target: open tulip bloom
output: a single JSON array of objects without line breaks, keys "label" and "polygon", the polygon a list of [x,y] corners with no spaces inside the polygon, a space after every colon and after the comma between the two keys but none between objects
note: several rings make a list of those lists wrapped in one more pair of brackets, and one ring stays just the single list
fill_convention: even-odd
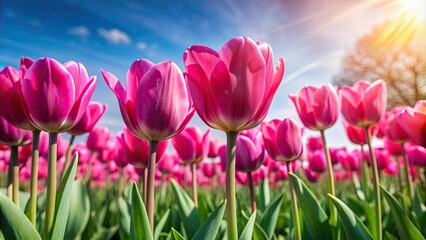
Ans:
[{"label": "open tulip bloom", "polygon": [[193,45],[184,52],[183,58],[186,71],[186,77],[196,111],[202,120],[210,127],[221,130],[227,133],[227,149],[226,180],[228,227],[228,239],[233,240],[238,238],[235,191],[235,166],[236,140],[238,132],[255,127],[261,123],[266,116],[275,93],[281,83],[284,72],[284,61],[280,58],[278,67],[274,68],[274,60],[271,47],[265,43],[256,42],[247,37],[237,37],[228,41],[218,52],[206,46],[198,45]]}]

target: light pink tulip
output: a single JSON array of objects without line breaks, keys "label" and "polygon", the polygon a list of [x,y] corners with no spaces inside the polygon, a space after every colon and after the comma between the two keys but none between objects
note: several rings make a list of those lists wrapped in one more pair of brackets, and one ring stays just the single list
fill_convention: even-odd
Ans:
[{"label": "light pink tulip", "polygon": [[305,87],[301,89],[297,95],[289,95],[290,100],[291,99],[295,106],[299,116],[302,122],[306,127],[310,129],[319,131],[327,129],[334,125],[338,119],[341,107],[338,95],[335,88],[330,84],[326,84],[319,88],[312,86]]},{"label": "light pink tulip", "polygon": [[401,127],[407,134],[412,141],[421,146],[426,147],[426,100],[416,101],[414,108],[407,109],[400,113],[398,117],[398,121]]},{"label": "light pink tulip", "polygon": [[347,122],[351,125],[364,128],[369,127],[379,122],[385,113],[387,104],[387,90],[385,82],[382,80],[378,80],[371,83],[364,81],[358,81],[351,87],[346,86],[339,90],[342,107],[342,113]]},{"label": "light pink tulip", "polygon": [[256,42],[247,37],[237,37],[228,41],[218,52],[206,46],[194,45],[186,50],[183,57],[189,88],[198,114],[203,121],[212,128],[219,129],[226,132],[237,132],[255,127],[261,123],[266,116],[275,93],[282,80],[284,72],[284,61],[279,57],[279,66],[274,70],[274,60],[271,47],[265,43]]}]

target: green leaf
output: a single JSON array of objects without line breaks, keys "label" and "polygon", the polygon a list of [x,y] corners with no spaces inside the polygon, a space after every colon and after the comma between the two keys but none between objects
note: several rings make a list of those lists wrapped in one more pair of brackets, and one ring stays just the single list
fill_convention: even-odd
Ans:
[{"label": "green leaf", "polygon": [[173,228],[172,229],[172,235],[174,240],[185,240],[185,238],[178,232]]},{"label": "green leaf", "polygon": [[162,232],[164,228],[165,224],[166,224],[170,214],[170,209],[168,209],[158,223],[156,224],[154,234],[154,239],[157,240],[159,239],[160,235]]},{"label": "green leaf", "polygon": [[89,220],[90,214],[90,200],[87,194],[87,190],[85,186],[81,180],[74,181],[71,194],[73,200],[71,201],[70,206],[66,227],[64,239],[68,239],[72,240],[77,238],[84,230]]},{"label": "green leaf", "polygon": [[195,205],[191,198],[180,186],[177,182],[171,179],[172,189],[177,200],[177,204],[179,208],[179,211],[184,228],[188,238],[191,239],[195,234],[200,227],[201,223],[199,214],[198,210]]},{"label": "green leaf", "polygon": [[381,189],[385,198],[389,205],[390,209],[390,211],[396,224],[397,229],[402,240],[410,240],[425,239],[421,234],[417,228],[415,226],[409,219],[407,215],[396,199],[387,191],[381,186]]},{"label": "green leaf", "polygon": [[239,240],[251,240],[252,238],[254,227],[256,216],[256,211],[254,211],[251,216],[242,232],[239,238]]},{"label": "green leaf", "polygon": [[41,238],[36,229],[29,220],[19,207],[14,204],[11,200],[2,193],[0,193],[0,239],[14,239],[33,240],[31,239],[37,240]]},{"label": "green leaf", "polygon": [[91,240],[107,240],[112,239],[112,238],[116,232],[118,228],[118,226],[116,226],[109,228],[105,228],[103,227],[98,230],[90,239]]},{"label": "green leaf", "polygon": [[123,197],[119,197],[118,201],[119,221],[118,228],[120,239],[130,239],[130,234],[131,216],[132,208],[130,204]]},{"label": "green leaf", "polygon": [[149,240],[153,240],[153,238],[148,218],[145,207],[143,203],[137,187],[136,183],[133,183],[132,192],[132,208],[133,206],[131,217],[131,227],[130,236],[132,240],[144,239]]},{"label": "green leaf", "polygon": [[329,194],[328,195],[329,197],[333,202],[336,207],[340,217],[341,221],[342,222],[348,239],[356,240],[360,239],[365,240],[369,240],[369,239],[373,240],[372,236],[368,230],[362,222],[353,212],[346,204],[339,199]]},{"label": "green leaf", "polygon": [[221,203],[217,209],[210,214],[210,215],[203,224],[197,231],[192,239],[195,240],[212,240],[216,239],[216,236],[220,227],[220,224],[223,218],[223,216],[225,211],[226,203],[226,199],[225,201]]},{"label": "green leaf", "polygon": [[69,168],[67,170],[57,190],[56,200],[55,205],[55,213],[53,221],[52,229],[49,233],[48,239],[63,239],[64,237],[66,227],[70,208],[71,196],[72,190],[77,168],[78,158],[78,153],[76,153],[73,158]]},{"label": "green leaf", "polygon": [[398,238],[397,238],[391,234],[387,231],[386,230],[385,235],[386,239],[389,240],[398,240]]},{"label": "green leaf", "polygon": [[269,181],[267,177],[263,180],[263,181],[261,185],[260,186],[260,202],[259,200],[260,205],[261,206],[259,206],[261,210],[265,210],[266,206],[269,205],[269,204],[271,200],[270,194],[270,190]]},{"label": "green leaf", "polygon": [[283,200],[283,194],[281,194],[275,198],[266,208],[260,220],[260,226],[264,229],[270,239],[273,236],[277,222],[279,214]]},{"label": "green leaf", "polygon": [[303,219],[309,232],[311,236],[320,236],[324,239],[332,239],[331,234],[331,230],[330,226],[328,222],[328,217],[315,195],[301,179],[297,175],[290,173],[295,191],[297,196],[299,207],[302,211],[303,215]]}]

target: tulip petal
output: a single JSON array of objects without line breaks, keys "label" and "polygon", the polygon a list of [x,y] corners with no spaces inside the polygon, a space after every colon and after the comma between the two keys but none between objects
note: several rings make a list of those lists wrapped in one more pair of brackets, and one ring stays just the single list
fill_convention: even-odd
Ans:
[{"label": "tulip petal", "polygon": [[70,61],[63,64],[64,66],[68,71],[71,75],[74,81],[75,89],[75,97],[76,99],[81,95],[84,90],[85,86],[89,83],[89,79],[87,71],[85,67],[80,63],[72,61]]},{"label": "tulip petal", "polygon": [[143,76],[153,67],[154,67],[154,63],[153,63],[146,59],[140,59],[133,62],[127,73],[126,78],[127,99],[136,99],[136,94],[138,86],[139,83]]}]

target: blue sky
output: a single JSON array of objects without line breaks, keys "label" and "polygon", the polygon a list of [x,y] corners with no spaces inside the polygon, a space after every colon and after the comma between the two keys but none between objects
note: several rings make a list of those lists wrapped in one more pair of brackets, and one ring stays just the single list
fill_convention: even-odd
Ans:
[{"label": "blue sky", "polygon": [[[267,119],[291,117],[298,119],[293,106],[286,95],[298,92],[303,86],[310,85],[319,86],[330,81],[339,68],[339,62],[345,52],[351,49],[358,38],[370,31],[372,27],[385,19],[397,16],[399,9],[392,2],[402,0],[381,0],[369,1],[347,0],[260,0],[234,1],[230,0],[202,1],[197,0],[181,1],[166,0],[152,1],[122,0],[94,0],[90,1],[64,0],[51,1],[9,0],[0,2],[0,68],[10,65],[18,68],[20,56],[28,56],[34,59],[47,56],[63,62],[71,60],[78,61],[85,65],[90,75],[98,75],[99,81],[93,100],[108,104],[109,109],[101,120],[100,125],[106,126],[116,132],[122,129],[123,124],[116,99],[101,77],[99,69],[102,68],[115,74],[124,83],[125,75],[130,64],[137,58],[147,58],[154,62],[173,60],[183,69],[182,56],[184,50],[194,44],[202,44],[218,49],[232,37],[243,35],[268,43],[272,46],[276,58],[283,57],[286,65],[285,77],[276,95]],[[348,144],[343,132],[343,128],[339,124],[328,131],[330,145],[337,146]],[[189,123],[208,129],[197,116]],[[214,137],[224,139],[224,134],[213,130]]]}]

